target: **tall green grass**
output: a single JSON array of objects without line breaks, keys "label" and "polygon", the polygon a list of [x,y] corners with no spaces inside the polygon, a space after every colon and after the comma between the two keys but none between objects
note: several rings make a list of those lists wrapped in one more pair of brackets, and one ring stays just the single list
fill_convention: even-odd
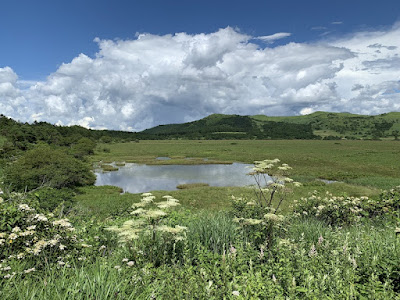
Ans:
[{"label": "tall green grass", "polygon": [[189,222],[185,225],[188,227],[189,233],[188,245],[192,253],[194,253],[196,248],[200,245],[209,251],[215,253],[222,254],[225,252],[229,252],[229,250],[236,242],[238,238],[238,228],[237,224],[233,222],[232,218],[227,214],[223,212],[216,213],[202,212],[189,220]]}]

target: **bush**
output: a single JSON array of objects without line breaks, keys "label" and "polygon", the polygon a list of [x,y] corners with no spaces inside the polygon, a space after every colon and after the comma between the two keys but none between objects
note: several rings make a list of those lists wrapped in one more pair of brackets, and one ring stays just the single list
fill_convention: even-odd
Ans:
[{"label": "bush", "polygon": [[370,216],[389,215],[394,216],[398,216],[400,212],[400,185],[392,189],[383,191],[380,195],[378,199],[370,199],[365,203],[364,208]]},{"label": "bush", "polygon": [[4,172],[4,185],[9,187],[13,191],[17,191],[32,190],[42,186],[47,186],[55,188],[72,187],[77,186],[90,185],[95,182],[95,176],[88,165],[81,161],[67,154],[60,149],[55,149],[45,145],[41,145],[33,149],[25,152],[22,156],[14,162],[6,166]]},{"label": "bush", "polygon": [[368,197],[337,197],[327,192],[327,194],[322,198],[316,190],[307,197],[303,197],[299,200],[294,200],[294,215],[298,217],[303,216],[311,216],[316,218],[316,219],[324,221],[331,225],[342,225],[355,223],[361,220],[362,217],[366,215],[363,209],[363,202],[368,200]]},{"label": "bush", "polygon": [[397,187],[388,191],[383,191],[378,199],[370,199],[367,197],[352,197],[334,196],[328,192],[322,198],[317,191],[310,193],[309,197],[304,197],[299,200],[294,200],[294,215],[298,217],[301,216],[312,216],[318,219],[326,222],[331,225],[343,225],[356,223],[363,219],[379,216],[396,216],[399,214],[400,200],[400,187]]},{"label": "bush", "polygon": [[33,193],[31,197],[37,198],[40,208],[47,211],[51,211],[55,210],[58,206],[62,205],[63,212],[66,212],[73,207],[74,201],[75,192],[73,190],[66,188],[59,189],[55,189],[50,187],[44,187]]},{"label": "bush", "polygon": [[25,198],[25,196],[19,193],[12,193],[7,199],[0,202],[0,257],[4,265],[10,264],[14,261],[25,261],[35,267],[43,267],[45,262],[49,263],[58,261],[62,261],[72,255],[80,255],[82,250],[85,246],[77,238],[74,228],[68,219],[59,219],[55,218],[54,214],[43,214],[36,208],[38,204],[31,200]]},{"label": "bush", "polygon": [[76,158],[82,159],[85,156],[93,154],[96,146],[96,143],[92,140],[88,138],[80,138],[76,143],[71,146],[70,153]]}]

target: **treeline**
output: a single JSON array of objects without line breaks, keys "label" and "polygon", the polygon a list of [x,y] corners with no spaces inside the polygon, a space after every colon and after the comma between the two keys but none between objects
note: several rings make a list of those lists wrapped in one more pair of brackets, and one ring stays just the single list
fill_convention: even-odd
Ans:
[{"label": "treeline", "polygon": [[319,137],[313,134],[313,130],[311,124],[297,124],[282,122],[276,122],[270,121],[264,123],[263,128],[263,136],[273,139],[319,139]]},{"label": "treeline", "polygon": [[6,137],[7,141],[3,146],[2,151],[10,152],[12,150],[28,150],[33,145],[40,143],[44,143],[69,148],[71,153],[77,156],[92,154],[92,150],[82,151],[90,144],[93,149],[97,142],[105,143],[120,142],[127,142],[143,140],[172,139],[208,139],[212,140],[231,139],[318,139],[319,137],[313,134],[312,126],[308,124],[296,124],[285,122],[280,122],[270,121],[258,123],[248,116],[230,115],[213,115],[194,122],[179,124],[160,125],[140,132],[131,132],[111,130],[94,130],[75,125],[73,126],[60,126],[54,125],[44,122],[22,123],[0,115],[0,135]]},{"label": "treeline", "polygon": [[50,145],[67,146],[67,147],[75,144],[83,138],[89,139],[94,142],[103,142],[108,143],[114,141],[118,142],[123,141],[130,141],[136,139],[136,135],[131,132],[107,130],[91,130],[77,125],[71,126],[59,126],[44,122],[34,122],[31,124],[18,122],[10,118],[0,115],[0,134],[8,139],[6,147],[12,147],[19,150],[27,150],[33,144],[41,143],[46,143]]}]

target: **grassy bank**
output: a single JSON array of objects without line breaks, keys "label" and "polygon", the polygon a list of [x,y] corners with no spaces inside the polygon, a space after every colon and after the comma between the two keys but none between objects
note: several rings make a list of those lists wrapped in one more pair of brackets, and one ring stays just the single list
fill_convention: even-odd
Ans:
[{"label": "grassy bank", "polygon": [[[99,187],[88,187],[80,188],[79,192],[75,198],[76,202],[75,213],[80,216],[106,218],[110,216],[120,216],[133,202],[138,202],[140,198],[140,194],[132,194],[128,193],[122,194],[120,188],[109,186],[103,186]],[[204,210],[212,212],[229,209],[232,203],[232,195],[249,199],[255,199],[254,188],[238,187],[199,187],[197,188],[187,189],[172,191],[151,191],[155,196],[160,197],[167,194],[179,199],[183,208],[194,212]],[[371,197],[379,195],[379,189],[341,183],[325,184],[318,181],[313,181],[292,190],[292,192],[287,194],[287,199],[280,208],[285,213],[289,211],[289,205],[296,199],[307,196],[310,192],[317,191],[324,195],[328,191],[332,192],[337,195],[368,196]]]}]

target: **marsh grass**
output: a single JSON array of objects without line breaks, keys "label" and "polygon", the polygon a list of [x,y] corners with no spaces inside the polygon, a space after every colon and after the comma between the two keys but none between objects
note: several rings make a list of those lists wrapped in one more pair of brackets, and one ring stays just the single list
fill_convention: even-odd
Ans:
[{"label": "marsh grass", "polygon": [[120,168],[107,164],[101,164],[100,166],[103,171],[106,172],[118,171],[119,169]]},{"label": "marsh grass", "polygon": [[195,253],[196,248],[200,245],[209,251],[220,254],[229,253],[231,247],[235,246],[238,239],[238,232],[239,228],[229,215],[223,212],[211,213],[204,211],[192,217],[186,225],[190,234],[190,238],[188,240],[188,246],[192,254]]},{"label": "marsh grass", "polygon": [[[76,204],[73,213],[78,216],[85,217],[95,217],[106,218],[110,216],[118,216],[123,215],[133,202],[140,202],[140,194],[123,193],[121,188],[110,186],[92,186],[79,188],[74,200]],[[158,198],[168,194],[180,200],[182,207],[194,212],[204,210],[212,212],[229,209],[232,203],[232,195],[250,200],[255,198],[254,189],[249,187],[209,187],[206,186],[189,189],[184,189],[173,191],[151,191]],[[329,190],[336,195],[365,196],[371,197],[378,196],[380,191],[378,189],[342,183],[324,184],[310,182],[310,184],[294,188],[291,193],[287,193],[287,200],[282,203],[280,210],[285,213],[290,211],[289,207],[295,199],[308,196],[309,193],[315,190],[322,194]]]},{"label": "marsh grass", "polygon": [[202,187],[207,187],[210,185],[206,183],[188,183],[186,184],[181,184],[176,186],[176,188],[181,190],[186,189],[190,189]]},{"label": "marsh grass", "polygon": [[[106,144],[111,149],[110,153],[98,152],[90,158],[94,161],[122,161],[139,163],[166,164],[228,163],[235,162],[252,163],[257,160],[261,160],[267,157],[278,157],[283,161],[293,167],[292,177],[296,180],[296,176],[304,176],[312,178],[323,178],[363,184],[380,188],[388,181],[399,184],[400,165],[395,163],[398,159],[399,150],[398,149],[399,143],[395,141],[356,141],[344,140],[338,141],[300,140],[266,140],[214,141],[206,140],[202,141],[192,140],[164,140],[162,141],[142,141],[138,143],[132,143]],[[173,158],[167,161],[157,161],[155,157],[166,156]],[[205,162],[203,158],[210,158]],[[184,159],[188,157],[194,159]]]},{"label": "marsh grass", "polygon": [[138,299],[146,288],[142,286],[134,286],[132,280],[132,275],[125,267],[122,272],[114,268],[115,265],[121,265],[121,260],[110,259],[106,260],[99,259],[94,264],[86,264],[82,266],[72,266],[69,268],[65,267],[60,269],[52,268],[47,268],[42,274],[25,278],[16,277],[5,282],[0,293],[3,299],[35,299],[39,300],[46,299],[58,299],[62,300],[73,299]]}]

